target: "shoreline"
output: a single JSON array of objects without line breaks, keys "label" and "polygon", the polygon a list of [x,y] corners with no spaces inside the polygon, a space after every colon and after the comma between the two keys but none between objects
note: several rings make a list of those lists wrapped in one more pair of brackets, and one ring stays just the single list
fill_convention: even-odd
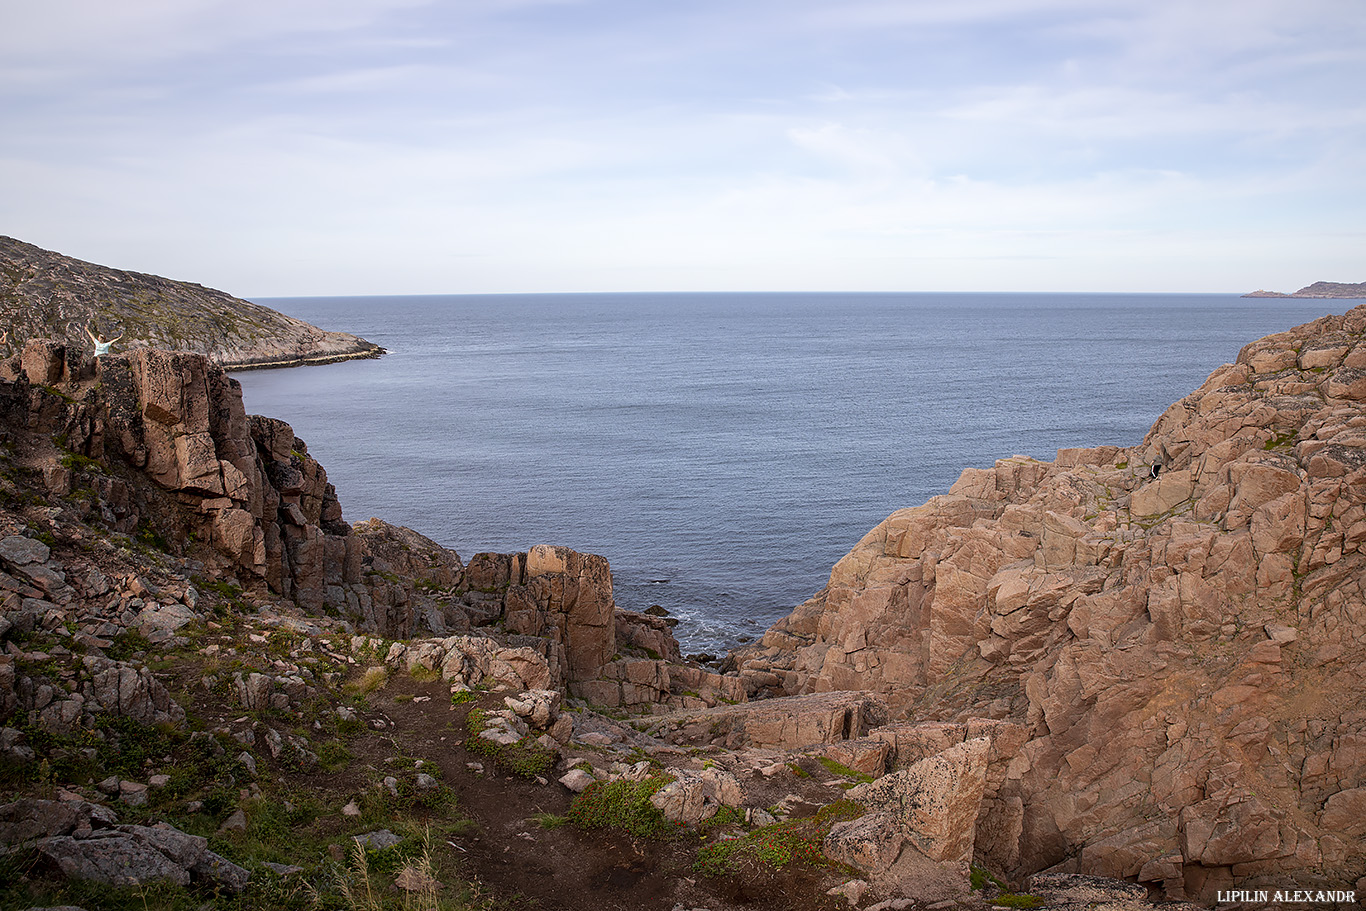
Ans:
[{"label": "shoreline", "polygon": [[374,344],[371,348],[345,353],[294,357],[290,358],[233,362],[225,361],[217,362],[225,371],[230,373],[254,370],[281,369],[309,366],[319,366],[353,360],[378,359],[389,353],[387,349]]}]

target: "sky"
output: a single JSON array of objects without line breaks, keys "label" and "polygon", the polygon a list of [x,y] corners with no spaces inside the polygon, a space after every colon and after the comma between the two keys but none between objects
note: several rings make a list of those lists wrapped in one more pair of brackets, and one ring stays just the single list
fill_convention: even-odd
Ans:
[{"label": "sky", "polygon": [[1290,291],[1316,280],[1366,281],[1366,2],[1354,0],[404,0],[0,0],[0,233],[93,262],[207,284],[240,296],[589,291]]}]

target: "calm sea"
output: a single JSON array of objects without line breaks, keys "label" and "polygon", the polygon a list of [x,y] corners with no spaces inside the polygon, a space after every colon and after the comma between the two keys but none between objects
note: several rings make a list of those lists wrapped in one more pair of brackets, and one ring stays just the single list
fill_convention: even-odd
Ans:
[{"label": "calm sea", "polygon": [[1349,301],[1243,300],[1233,295],[820,294],[641,294],[489,295],[262,299],[261,303],[326,328],[356,333],[389,349],[385,358],[300,369],[240,373],[248,411],[287,419],[326,468],[350,521],[376,516],[417,530],[468,557],[480,551],[511,552],[539,543],[562,544],[610,559],[620,606],[639,611],[658,603],[683,620],[677,630],[686,650],[719,652],[757,634],[825,584],[831,566],[885,515],[946,491],[962,471],[1017,453],[1051,460],[1059,447],[1137,444],[1155,419],[1249,341],[1351,306]]}]

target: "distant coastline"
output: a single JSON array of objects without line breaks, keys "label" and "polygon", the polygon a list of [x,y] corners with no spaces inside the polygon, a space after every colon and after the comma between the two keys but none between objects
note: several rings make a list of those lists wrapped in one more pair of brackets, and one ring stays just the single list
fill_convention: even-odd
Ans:
[{"label": "distant coastline", "polygon": [[10,237],[0,236],[0,326],[8,332],[8,351],[18,351],[30,338],[60,339],[77,350],[90,350],[88,331],[119,342],[115,354],[142,347],[203,353],[228,370],[262,369],[331,363],[343,360],[379,357],[386,352],[381,346],[349,333],[329,331],[259,305],[198,284],[101,266],[49,251]]},{"label": "distant coastline", "polygon": [[1347,283],[1318,281],[1293,293],[1288,293],[1260,290],[1240,295],[1244,298],[1288,298],[1311,299],[1366,299],[1366,282],[1356,283]]}]

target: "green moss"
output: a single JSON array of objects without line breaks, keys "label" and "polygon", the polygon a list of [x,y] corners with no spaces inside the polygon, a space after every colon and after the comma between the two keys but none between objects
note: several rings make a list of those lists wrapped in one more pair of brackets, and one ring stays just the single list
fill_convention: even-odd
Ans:
[{"label": "green moss", "polygon": [[441,675],[440,671],[435,669],[426,667],[421,665],[417,665],[410,669],[409,674],[414,681],[419,683],[432,682],[441,679]]},{"label": "green moss", "polygon": [[[22,712],[7,723],[21,730],[39,761],[25,766],[30,777],[65,783],[99,780],[112,775],[135,780],[145,775],[149,764],[161,765],[164,757],[172,757],[171,764],[163,766],[171,779],[167,786],[154,792],[155,801],[162,802],[185,798],[197,792],[210,791],[243,775],[235,757],[243,751],[236,743],[223,744],[208,736],[193,737],[185,728],[168,725],[148,725],[123,716],[97,714],[95,730],[79,729],[69,734],[58,734]],[[231,784],[227,784],[234,802],[237,793]]]},{"label": "green moss", "polygon": [[104,650],[107,656],[115,660],[126,661],[136,653],[145,652],[152,647],[151,641],[134,629],[126,628],[111,640],[111,645]]},{"label": "green moss", "polygon": [[49,531],[43,528],[30,524],[27,527],[27,536],[44,544],[50,548],[56,547],[57,542],[53,534]]},{"label": "green moss", "polygon": [[1289,450],[1299,431],[1292,429],[1275,435],[1266,441],[1262,447],[1264,451]]},{"label": "green moss", "polygon": [[73,453],[67,453],[61,457],[60,464],[64,467],[71,470],[80,470],[104,475],[104,466],[97,461],[81,454]]},{"label": "green moss", "polygon": [[226,617],[229,608],[240,613],[245,613],[250,610],[250,606],[244,599],[244,592],[241,587],[231,582],[220,579],[209,580],[197,575],[190,578],[192,582],[199,590],[212,593],[218,596],[225,604],[214,612],[221,618]]},{"label": "green moss", "polygon": [[136,532],[136,541],[147,547],[165,553],[170,553],[170,545],[166,538],[154,527],[149,523],[145,522]]},{"label": "green moss", "polygon": [[332,772],[345,768],[350,762],[354,758],[346,746],[336,740],[328,740],[319,745],[317,751],[319,766],[323,771]]},{"label": "green moss", "polygon": [[872,775],[852,769],[828,757],[817,757],[818,762],[833,774],[860,783],[870,782],[874,780]]},{"label": "green moss", "polygon": [[970,868],[970,880],[971,890],[980,891],[990,884],[998,889],[1005,890],[1005,883],[987,869],[973,864]]},{"label": "green moss", "polygon": [[991,899],[991,903],[996,906],[1013,908],[1028,909],[1038,908],[1044,904],[1044,900],[1038,896],[1027,894],[1020,894],[1006,893]]}]

